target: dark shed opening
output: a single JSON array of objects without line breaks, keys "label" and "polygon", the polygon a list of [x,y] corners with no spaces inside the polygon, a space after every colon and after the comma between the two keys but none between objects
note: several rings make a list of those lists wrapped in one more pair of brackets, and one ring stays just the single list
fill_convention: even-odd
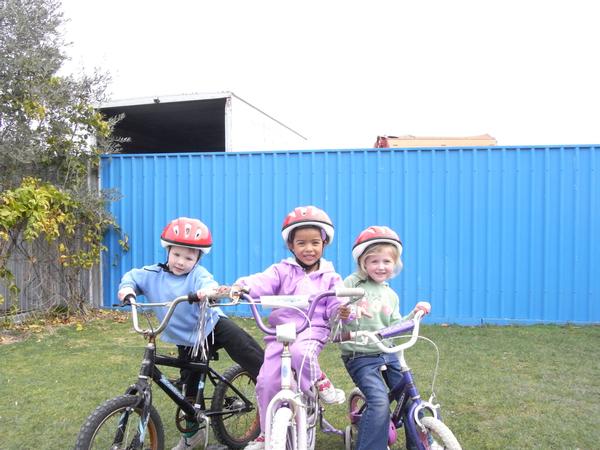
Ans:
[{"label": "dark shed opening", "polygon": [[107,117],[113,117],[124,113],[124,118],[115,126],[114,135],[121,138],[129,138],[128,142],[121,143],[122,153],[136,154],[141,153],[217,152],[225,151],[225,112],[226,98],[171,102],[162,102],[157,98],[153,103],[147,104],[119,106],[100,108],[101,112]]}]

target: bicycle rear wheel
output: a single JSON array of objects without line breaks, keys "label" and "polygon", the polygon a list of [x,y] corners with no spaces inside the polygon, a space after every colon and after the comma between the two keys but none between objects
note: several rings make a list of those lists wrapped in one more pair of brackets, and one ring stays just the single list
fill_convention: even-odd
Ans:
[{"label": "bicycle rear wheel", "polygon": [[214,416],[211,422],[216,438],[224,445],[232,449],[241,449],[260,434],[260,427],[258,411],[255,404],[252,411],[240,411],[244,407],[244,403],[231,387],[232,385],[248,399],[256,399],[255,386],[255,381],[251,378],[250,374],[238,365],[234,365],[225,371],[223,376],[230,384],[219,382],[216,387],[211,405],[211,411],[223,413]]},{"label": "bicycle rear wheel", "polygon": [[[461,450],[461,446],[451,430],[441,420],[428,416],[420,419],[421,422],[427,431],[427,434],[423,433],[419,433],[419,437],[426,448],[441,448],[451,450]],[[433,440],[433,445],[431,442],[427,435],[429,435]]]},{"label": "bicycle rear wheel", "polygon": [[140,397],[128,395],[123,395],[107,401],[96,409],[86,420],[79,433],[75,446],[75,450],[109,449],[116,450],[133,448],[147,450],[162,450],[164,446],[164,431],[161,419],[155,408],[151,405],[150,414],[143,445],[135,446],[134,442],[139,441],[140,437],[139,431],[142,411],[140,407],[135,407]]}]

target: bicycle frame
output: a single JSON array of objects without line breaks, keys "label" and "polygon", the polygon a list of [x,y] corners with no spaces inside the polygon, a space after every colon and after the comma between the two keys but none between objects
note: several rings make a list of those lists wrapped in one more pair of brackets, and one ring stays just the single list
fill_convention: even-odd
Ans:
[{"label": "bicycle frame", "polygon": [[[413,374],[404,357],[404,351],[414,345],[418,338],[421,318],[426,314],[422,309],[412,313],[412,319],[376,332],[364,331],[349,332],[337,339],[339,341],[349,341],[363,343],[375,343],[383,353],[397,353],[399,358],[401,373],[401,380],[389,391],[388,396],[390,403],[397,401],[391,416],[391,421],[395,429],[405,425],[408,434],[419,450],[424,450],[425,448],[420,439],[420,434],[426,431],[420,420],[425,409],[430,411],[434,418],[441,420],[439,403],[435,405],[428,401],[423,401],[414,381]],[[411,332],[410,339],[405,343],[392,347],[387,347],[382,341],[387,338],[396,337],[406,332]],[[352,423],[356,424],[367,405],[365,403],[357,413],[350,418]],[[396,439],[395,432],[390,434],[388,442],[390,446]]]},{"label": "bicycle frame", "polygon": [[406,420],[403,425],[408,429],[409,435],[413,437],[414,442],[418,442],[418,433],[417,426],[423,432],[423,427],[420,422],[421,411],[428,409],[436,419],[440,419],[439,410],[440,405],[434,405],[421,399],[420,394],[414,382],[412,372],[409,368],[402,367],[402,380],[390,390],[389,395],[390,402],[396,401],[396,405],[391,416],[391,420],[397,429],[403,424],[403,415],[413,420]]},{"label": "bicycle frame", "polygon": [[[165,428],[159,412],[153,404],[153,382],[178,406],[175,421],[177,429],[187,438],[192,435],[192,444],[199,444],[203,439],[205,448],[212,433],[216,440],[230,448],[241,449],[260,433],[256,415],[255,380],[249,370],[235,364],[220,373],[210,367],[210,359],[217,359],[216,350],[223,344],[226,350],[230,350],[229,341],[224,343],[216,339],[213,343],[207,342],[205,332],[209,309],[218,299],[233,298],[231,289],[223,286],[203,290],[162,303],[138,303],[134,294],[127,295],[118,306],[130,306],[134,330],[148,339],[136,382],[129,386],[125,393],[105,401],[94,409],[81,426],[75,445],[76,450],[90,450],[94,448],[116,448],[161,450],[165,448]],[[180,350],[179,358],[157,354],[156,339],[165,328],[176,306],[185,301],[192,303],[201,302],[199,316],[195,318],[194,329],[189,331],[196,337],[192,344],[189,357]],[[165,309],[159,312],[160,322],[156,327],[148,320],[148,329],[141,328],[138,319],[138,308],[148,308],[161,307]],[[184,369],[192,376],[184,375],[183,384],[169,380],[160,366]],[[191,439],[179,439],[181,444],[189,445]],[[205,389],[207,384],[213,387],[212,391]],[[209,425],[213,433],[208,432]]]},{"label": "bicycle frame", "polygon": [[[154,381],[159,388],[189,417],[195,417],[198,422],[204,422],[207,428],[210,424],[210,418],[217,416],[224,416],[239,412],[248,412],[254,410],[254,405],[249,399],[225,378],[211,367],[207,358],[198,362],[186,361],[156,353],[156,338],[165,328],[176,306],[183,301],[188,301],[188,296],[182,296],[171,302],[163,303],[146,303],[142,304],[130,300],[129,304],[132,308],[132,317],[135,331],[146,336],[148,339],[139,373],[137,382],[129,387],[124,394],[139,395],[143,405],[142,411],[143,423],[143,429],[139,429],[140,443],[144,443],[144,437],[152,403],[150,380]],[[237,409],[229,409],[221,411],[216,411],[207,408],[204,392],[207,378],[214,387],[218,381],[225,383],[243,402],[243,406]],[[194,404],[187,400],[185,396],[160,370],[157,366],[165,366],[200,372],[200,379]],[[157,307],[168,305],[169,309],[163,320],[156,329],[140,329],[138,318],[138,307]],[[128,416],[124,415],[120,428],[126,424]]]},{"label": "bicycle frame", "polygon": [[[418,339],[420,327],[420,323],[425,314],[422,310],[415,312],[413,319],[377,332],[381,339],[398,336],[405,332],[411,331],[411,337],[408,342],[397,346],[388,348],[382,344],[380,339],[378,345],[381,350],[387,353],[398,353],[399,360],[402,374],[402,380],[390,390],[389,396],[390,400],[396,400],[397,404],[392,417],[395,426],[398,426],[402,420],[403,412],[409,419],[405,425],[409,431],[410,435],[416,438],[418,434],[416,426],[423,432],[424,428],[420,421],[421,413],[424,409],[428,409],[436,419],[441,419],[439,412],[440,408],[439,404],[435,405],[428,401],[423,401],[415,384],[412,372],[405,359],[404,355],[404,351],[414,345]],[[409,399],[411,400],[410,405],[407,404]]]}]

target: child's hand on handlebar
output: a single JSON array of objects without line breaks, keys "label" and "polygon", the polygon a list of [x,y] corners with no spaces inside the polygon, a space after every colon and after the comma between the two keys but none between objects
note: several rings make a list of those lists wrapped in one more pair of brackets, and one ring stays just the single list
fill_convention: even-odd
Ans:
[{"label": "child's hand on handlebar", "polygon": [[125,287],[119,290],[117,295],[119,300],[119,302],[123,303],[124,302],[126,297],[130,295],[134,297],[135,299],[136,295],[136,294],[133,288],[129,287]]},{"label": "child's hand on handlebar", "polygon": [[200,302],[210,301],[214,301],[219,298],[223,298],[223,295],[219,296],[220,291],[222,294],[224,286],[216,286],[218,287],[205,288],[201,289],[196,292],[197,301]]},{"label": "child's hand on handlebar", "polygon": [[225,298],[230,298],[238,301],[242,293],[247,293],[248,291],[246,288],[236,285],[229,286],[225,285],[220,285],[220,286],[202,289],[197,291],[196,294],[198,301],[214,301]]},{"label": "child's hand on handlebar", "polygon": [[366,308],[358,304],[352,304],[350,305],[344,305],[340,306],[339,310],[340,318],[344,321],[349,322],[354,320],[359,319],[364,316],[370,318],[374,317]]},{"label": "child's hand on handlebar", "polygon": [[431,304],[425,301],[421,301],[416,304],[414,309],[413,311],[415,314],[418,310],[423,311],[425,315],[429,314],[431,310]]},{"label": "child's hand on handlebar", "polygon": [[240,298],[242,294],[249,294],[249,289],[245,287],[240,285],[235,284],[230,287],[230,297],[235,299],[237,300]]},{"label": "child's hand on handlebar", "polygon": [[343,321],[348,321],[350,318],[352,311],[351,307],[347,305],[341,305],[339,309],[339,313],[340,319],[345,320]]},{"label": "child's hand on handlebar", "polygon": [[192,298],[194,299],[191,301],[196,301],[197,298],[197,302],[203,302],[207,300],[209,295],[209,290],[207,289],[202,289],[197,291],[196,292],[196,298]]}]

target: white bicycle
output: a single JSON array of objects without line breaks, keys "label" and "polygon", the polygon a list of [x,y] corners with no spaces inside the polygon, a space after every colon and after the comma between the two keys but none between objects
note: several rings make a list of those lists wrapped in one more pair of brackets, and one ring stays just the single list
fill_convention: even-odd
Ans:
[{"label": "white bicycle", "polygon": [[[333,427],[323,416],[324,409],[320,402],[315,386],[310,395],[306,395],[300,390],[298,381],[292,368],[290,346],[295,340],[298,334],[302,332],[310,325],[310,321],[319,302],[328,297],[334,296],[341,297],[361,297],[365,294],[362,288],[337,288],[339,289],[322,292],[311,297],[305,296],[273,296],[263,297],[259,300],[251,298],[247,293],[240,293],[242,300],[250,305],[255,320],[259,328],[265,333],[276,337],[277,341],[283,344],[283,351],[281,357],[281,375],[280,379],[281,389],[270,402],[266,411],[265,438],[265,446],[267,450],[314,450],[316,442],[316,430],[318,424],[322,432],[337,434],[344,439],[344,432]],[[309,305],[304,322],[297,330],[294,323],[290,323],[271,328],[264,324],[258,311],[257,304],[265,307],[285,307],[297,309],[305,307],[307,300]]]}]

